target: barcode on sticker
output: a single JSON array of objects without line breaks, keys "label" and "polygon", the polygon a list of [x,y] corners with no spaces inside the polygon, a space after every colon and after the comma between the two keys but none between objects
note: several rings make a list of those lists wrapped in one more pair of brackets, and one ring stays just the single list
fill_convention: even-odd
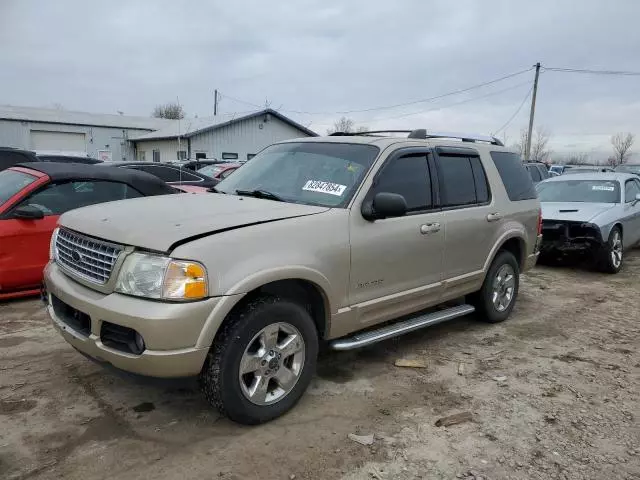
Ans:
[{"label": "barcode on sticker", "polygon": [[597,191],[614,191],[615,189],[615,187],[611,186],[597,185],[593,185],[592,188],[592,190]]},{"label": "barcode on sticker", "polygon": [[329,194],[337,196],[342,196],[347,187],[344,185],[321,181],[310,180],[305,183],[302,190],[322,193]]}]

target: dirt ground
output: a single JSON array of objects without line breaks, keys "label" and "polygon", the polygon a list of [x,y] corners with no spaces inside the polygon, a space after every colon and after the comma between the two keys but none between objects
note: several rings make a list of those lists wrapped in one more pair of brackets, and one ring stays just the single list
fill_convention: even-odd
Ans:
[{"label": "dirt ground", "polygon": [[[269,424],[253,428],[238,426],[224,419],[207,405],[192,383],[142,380],[113,374],[83,358],[54,333],[38,300],[0,303],[0,478],[5,479],[248,479],[454,479],[640,479],[640,354],[640,251],[634,251],[619,275],[611,276],[574,268],[540,267],[524,276],[515,314],[504,324],[486,325],[469,316],[359,351],[324,354],[310,390],[291,413]],[[471,421],[447,427],[434,426],[439,417],[470,411]],[[398,358],[423,361],[427,368],[399,368],[394,363]],[[348,437],[350,433],[375,436],[373,445],[363,445]]]}]

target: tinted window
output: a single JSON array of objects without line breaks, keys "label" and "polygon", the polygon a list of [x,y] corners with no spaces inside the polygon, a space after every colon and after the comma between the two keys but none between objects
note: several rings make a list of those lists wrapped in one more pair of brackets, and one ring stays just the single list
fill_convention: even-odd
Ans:
[{"label": "tinted window", "polygon": [[373,194],[382,192],[395,193],[402,195],[406,200],[408,211],[417,211],[429,209],[432,205],[432,199],[429,173],[426,154],[410,154],[393,159],[383,167],[380,175],[376,180],[373,190]]},{"label": "tinted window", "polygon": [[442,192],[443,206],[454,206],[467,205],[476,203],[476,194],[475,181],[470,159],[468,157],[454,156],[441,156],[439,164],[440,170]]},{"label": "tinted window", "polygon": [[540,173],[542,180],[544,180],[550,177],[549,171],[547,167],[543,165],[538,165],[537,167]]},{"label": "tinted window", "polygon": [[620,187],[618,181],[591,180],[554,180],[538,184],[538,195],[541,202],[575,202],[598,203],[620,203]]},{"label": "tinted window", "polygon": [[344,207],[348,202],[370,168],[379,151],[378,147],[370,145],[329,142],[289,142],[270,146],[263,150],[252,159],[217,185],[216,189],[224,193],[235,194],[236,190],[265,190],[277,195],[286,202],[301,203],[334,207]]},{"label": "tinted window", "polygon": [[20,206],[29,205],[40,209],[46,215],[59,215],[73,209],[104,202],[138,197],[142,195],[134,189],[125,184],[117,182],[95,181],[83,181],[81,182],[71,182],[60,184],[51,184],[31,195],[21,203]]},{"label": "tinted window", "polygon": [[476,191],[476,197],[478,203],[485,203],[489,201],[490,197],[488,183],[485,172],[479,157],[470,157],[470,160],[473,172]]},{"label": "tinted window", "polygon": [[530,165],[526,167],[531,176],[533,182],[538,182],[542,179],[539,171],[536,166]]},{"label": "tinted window", "polygon": [[636,194],[640,194],[640,187],[636,181],[632,180],[628,180],[625,185],[625,200],[627,203],[635,201]]},{"label": "tinted window", "polygon": [[195,181],[199,181],[200,178],[188,172],[183,169],[157,165],[143,165],[136,168],[154,175],[162,180],[166,182]]},{"label": "tinted window", "polygon": [[37,180],[37,177],[22,172],[11,170],[5,170],[0,173],[0,205],[4,204],[7,200],[24,188]]},{"label": "tinted window", "polygon": [[514,153],[493,151],[491,155],[507,192],[508,196],[511,201],[518,201],[536,198],[536,192],[530,175],[523,165],[520,156]]}]

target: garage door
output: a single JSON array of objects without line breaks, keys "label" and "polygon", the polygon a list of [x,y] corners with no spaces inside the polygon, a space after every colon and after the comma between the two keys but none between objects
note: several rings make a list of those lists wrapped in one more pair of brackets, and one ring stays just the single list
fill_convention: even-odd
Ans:
[{"label": "garage door", "polygon": [[86,152],[85,133],[58,132],[50,131],[39,131],[33,130],[31,133],[31,141],[32,149],[38,151],[82,152]]}]

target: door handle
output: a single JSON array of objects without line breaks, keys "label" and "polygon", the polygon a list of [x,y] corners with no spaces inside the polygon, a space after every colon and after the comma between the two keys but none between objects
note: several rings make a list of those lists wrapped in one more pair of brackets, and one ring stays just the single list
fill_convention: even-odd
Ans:
[{"label": "door handle", "polygon": [[499,212],[495,212],[487,215],[487,221],[489,222],[493,222],[501,220],[502,217],[500,213]]},{"label": "door handle", "polygon": [[435,222],[435,223],[424,224],[420,226],[420,230],[421,234],[426,234],[435,233],[439,231],[440,231],[441,227],[440,223]]}]

